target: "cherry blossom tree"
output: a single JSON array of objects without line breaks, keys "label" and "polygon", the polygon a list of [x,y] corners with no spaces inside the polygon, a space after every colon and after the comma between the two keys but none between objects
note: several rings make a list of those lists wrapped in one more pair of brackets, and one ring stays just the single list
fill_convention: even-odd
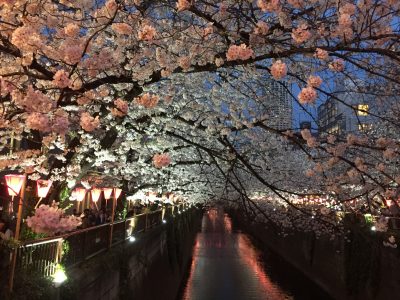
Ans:
[{"label": "cherry blossom tree", "polygon": [[[324,194],[335,199],[340,205],[358,198],[366,202],[370,211],[374,201],[383,204],[384,197],[393,196],[400,183],[398,163],[399,151],[398,95],[399,91],[399,3],[395,0],[306,0],[174,1],[170,0],[46,1],[11,0],[0,2],[0,28],[1,86],[0,127],[2,155],[0,160],[1,170],[16,169],[29,174],[31,178],[48,177],[61,183],[68,182],[70,187],[93,174],[106,174],[122,182],[131,191],[149,188],[180,191],[193,199],[220,198],[229,191],[248,202],[253,191],[262,189],[293,208],[301,211],[290,195]],[[340,137],[330,134],[317,138],[309,131],[298,132],[296,126],[278,130],[273,123],[273,106],[260,93],[272,79],[286,89],[295,104],[314,120],[314,106],[328,99],[346,106],[356,115],[360,111],[347,102],[346,95],[374,98],[379,109],[368,112],[377,125],[370,131]]]}]

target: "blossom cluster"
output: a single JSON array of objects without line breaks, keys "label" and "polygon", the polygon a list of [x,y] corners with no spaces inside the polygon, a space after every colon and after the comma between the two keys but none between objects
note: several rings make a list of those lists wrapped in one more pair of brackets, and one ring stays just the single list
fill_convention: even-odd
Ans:
[{"label": "blossom cluster", "polygon": [[135,100],[137,104],[147,108],[152,108],[156,107],[159,101],[159,97],[157,95],[153,95],[149,93],[146,93],[141,96],[142,97],[135,98]]},{"label": "blossom cluster", "polygon": [[157,34],[156,30],[153,26],[149,25],[144,25],[140,30],[138,33],[138,36],[139,40],[146,41],[152,41],[156,35]]},{"label": "blossom cluster", "polygon": [[54,202],[51,206],[42,204],[35,210],[35,214],[31,216],[26,219],[27,225],[36,233],[43,233],[49,236],[52,236],[58,233],[62,233],[71,231],[77,228],[82,222],[81,218],[72,215],[66,216],[64,210],[58,207],[58,203]]},{"label": "blossom cluster", "polygon": [[280,60],[278,60],[274,62],[271,68],[271,73],[275,80],[279,80],[286,76],[287,72],[286,64]]},{"label": "blossom cluster", "polygon": [[186,0],[178,0],[176,6],[178,11],[182,11],[187,10],[191,7],[191,5],[190,1]]},{"label": "blossom cluster", "polygon": [[245,44],[240,44],[242,45],[231,45],[228,50],[226,56],[228,61],[241,60],[247,60],[254,56],[254,53],[252,49]]},{"label": "blossom cluster", "polygon": [[299,102],[302,104],[310,104],[314,103],[317,98],[317,93],[315,89],[313,87],[309,86],[302,89],[298,96]]},{"label": "blossom cluster", "polygon": [[112,24],[112,29],[117,33],[123,35],[130,35],[133,31],[132,27],[128,24],[124,23],[116,23]]},{"label": "blossom cluster", "polygon": [[111,110],[112,115],[114,116],[121,117],[125,116],[128,112],[129,107],[127,102],[119,98],[113,102],[116,107]]},{"label": "blossom cluster", "polygon": [[171,163],[171,159],[169,155],[170,154],[164,153],[160,154],[155,154],[153,157],[153,163],[156,168],[162,168],[167,166]]},{"label": "blossom cluster", "polygon": [[88,112],[84,112],[81,114],[80,123],[81,126],[85,131],[90,132],[91,132],[98,128],[100,124],[100,121],[98,116],[94,118]]}]

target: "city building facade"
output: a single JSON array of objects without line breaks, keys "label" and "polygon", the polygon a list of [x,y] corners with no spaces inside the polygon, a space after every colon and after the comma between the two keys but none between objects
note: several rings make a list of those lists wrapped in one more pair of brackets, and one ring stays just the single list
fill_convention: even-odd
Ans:
[{"label": "city building facade", "polygon": [[285,82],[279,82],[272,79],[267,79],[265,85],[266,92],[264,96],[266,105],[268,106],[268,119],[266,123],[270,126],[278,130],[287,130],[292,128],[292,103],[289,92],[291,87]]},{"label": "city building facade", "polygon": [[[318,107],[318,130],[320,136],[331,134],[338,135],[352,133],[357,134],[361,134],[373,128],[374,119],[373,115],[377,115],[382,109],[377,103],[375,97],[361,92],[357,92],[354,86],[354,92],[335,93],[335,97],[330,98]],[[348,82],[346,88],[342,90],[352,90]]]}]

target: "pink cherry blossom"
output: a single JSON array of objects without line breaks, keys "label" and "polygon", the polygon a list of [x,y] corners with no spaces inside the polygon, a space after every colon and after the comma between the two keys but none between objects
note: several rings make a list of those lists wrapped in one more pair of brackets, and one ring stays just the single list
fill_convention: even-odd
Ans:
[{"label": "pink cherry blossom", "polygon": [[314,54],[315,57],[321,60],[327,60],[329,59],[329,55],[327,51],[319,48],[317,48],[315,53]]},{"label": "pink cherry blossom", "polygon": [[178,11],[182,11],[187,10],[191,7],[191,5],[190,1],[186,0],[178,0],[176,6]]},{"label": "pink cherry blossom", "polygon": [[55,112],[52,123],[52,131],[56,133],[61,135],[65,135],[69,130],[69,126],[70,124],[68,116],[68,113],[64,111],[61,109],[60,109]]},{"label": "pink cherry blossom", "polygon": [[133,31],[132,27],[128,24],[124,23],[113,23],[112,25],[112,29],[117,33],[123,35],[130,35]]},{"label": "pink cherry blossom", "polygon": [[286,76],[287,72],[287,68],[285,63],[280,60],[278,60],[274,62],[271,68],[271,74],[275,80],[279,80]]},{"label": "pink cherry blossom", "polygon": [[312,36],[310,31],[308,30],[308,26],[305,24],[303,24],[299,26],[299,27],[292,30],[292,37],[294,41],[298,44],[300,44],[309,40],[311,37]]},{"label": "pink cherry blossom", "polygon": [[36,233],[42,233],[51,236],[62,233],[71,231],[76,229],[82,222],[81,218],[71,215],[65,215],[64,209],[58,208],[58,203],[53,202],[51,206],[42,204],[35,210],[35,214],[27,218],[26,221],[27,225]]},{"label": "pink cherry blossom", "polygon": [[302,89],[298,96],[299,102],[302,104],[310,104],[314,103],[317,98],[317,94],[316,90],[312,87],[306,87]]},{"label": "pink cherry blossom", "polygon": [[228,61],[241,60],[246,60],[252,57],[253,57],[254,53],[252,49],[245,44],[242,44],[238,46],[236,45],[232,45],[230,46],[226,55]]},{"label": "pink cherry blossom", "polygon": [[81,126],[85,131],[90,132],[91,132],[98,128],[100,124],[100,121],[98,116],[94,118],[88,112],[84,112],[81,114],[80,123]]},{"label": "pink cherry blossom", "polygon": [[268,33],[269,29],[269,28],[268,24],[263,21],[258,21],[254,30],[254,33],[258,35],[266,35]]},{"label": "pink cherry blossom", "polygon": [[83,49],[81,45],[79,44],[74,44],[70,43],[72,44],[68,44],[62,49],[64,53],[64,55],[63,59],[69,64],[74,64],[78,63],[81,59],[82,57]]},{"label": "pink cherry blossom", "polygon": [[78,36],[80,29],[81,28],[77,25],[73,23],[69,23],[68,25],[64,27],[64,32],[67,36],[71,37],[75,37]]},{"label": "pink cherry blossom", "polygon": [[139,40],[148,41],[152,41],[156,35],[157,33],[155,28],[150,25],[145,25],[139,30],[138,34],[138,38]]},{"label": "pink cherry blossom", "polygon": [[153,163],[156,168],[162,168],[167,166],[171,163],[171,159],[169,155],[170,154],[164,153],[160,154],[155,154],[153,157]]},{"label": "pink cherry blossom", "polygon": [[129,107],[127,102],[121,99],[118,99],[114,101],[114,105],[117,107],[115,109],[114,107],[111,111],[114,116],[122,117],[126,115],[128,112]]},{"label": "pink cherry blossom", "polygon": [[296,8],[302,8],[302,7],[304,4],[303,0],[287,0],[287,2],[291,5]]},{"label": "pink cherry blossom", "polygon": [[49,132],[51,128],[50,127],[50,121],[48,115],[41,113],[34,112],[30,114],[29,114],[26,120],[26,124],[28,128],[44,132]]},{"label": "pink cherry blossom", "polygon": [[354,4],[350,3],[344,3],[343,1],[344,5],[339,6],[339,13],[342,14],[347,14],[351,15],[355,14],[356,8],[356,6]]},{"label": "pink cherry blossom", "polygon": [[335,59],[334,61],[329,64],[329,68],[334,71],[337,72],[342,72],[344,69],[344,63],[343,59]]},{"label": "pink cherry blossom", "polygon": [[279,0],[258,0],[257,3],[258,7],[263,11],[265,12],[267,11],[274,12],[278,12],[281,8],[281,4],[280,6]]},{"label": "pink cherry blossom", "polygon": [[12,34],[11,42],[17,47],[21,49],[22,51],[27,52],[34,52],[41,47],[42,43],[42,40],[39,33],[37,32],[33,26],[24,26],[16,28]]},{"label": "pink cherry blossom", "polygon": [[135,98],[136,103],[147,108],[153,108],[157,105],[159,101],[159,97],[157,95],[153,95],[149,93],[145,93],[145,94],[138,98]]},{"label": "pink cherry blossom", "polygon": [[64,88],[69,86],[71,82],[69,78],[67,73],[63,70],[58,70],[55,74],[53,78],[53,84],[58,87],[60,88]]},{"label": "pink cherry blossom", "polygon": [[191,64],[191,57],[189,56],[183,56],[178,59],[179,65],[183,70],[188,70],[190,68]]},{"label": "pink cherry blossom", "polygon": [[319,76],[315,76],[311,75],[311,77],[310,75],[307,81],[308,86],[316,88],[320,86],[322,84],[322,80]]}]

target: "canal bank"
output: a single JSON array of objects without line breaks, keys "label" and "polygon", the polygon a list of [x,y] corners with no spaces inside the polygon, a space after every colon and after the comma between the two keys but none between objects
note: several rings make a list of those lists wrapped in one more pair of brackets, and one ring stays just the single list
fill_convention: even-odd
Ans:
[{"label": "canal bank", "polygon": [[86,300],[99,299],[103,300],[126,299],[137,299],[148,300],[161,299],[172,300],[176,298],[187,267],[190,261],[194,238],[199,229],[202,213],[200,209],[192,208],[168,220],[167,223],[142,234],[135,236],[135,241],[129,241],[113,248],[103,254],[92,258],[86,262],[78,265],[68,271],[69,280],[62,287],[60,292],[61,298],[67,300],[77,299]]},{"label": "canal bank", "polygon": [[367,229],[363,229],[358,226],[349,227],[351,243],[347,242],[342,238],[331,239],[324,237],[316,238],[313,233],[295,232],[283,237],[266,225],[249,220],[240,212],[236,210],[229,211],[235,225],[243,230],[256,240],[258,245],[266,252],[272,251],[319,286],[335,299],[342,300],[380,300],[393,299],[393,295],[400,293],[400,278],[399,274],[400,264],[400,253],[399,249],[384,247],[381,238]]}]

